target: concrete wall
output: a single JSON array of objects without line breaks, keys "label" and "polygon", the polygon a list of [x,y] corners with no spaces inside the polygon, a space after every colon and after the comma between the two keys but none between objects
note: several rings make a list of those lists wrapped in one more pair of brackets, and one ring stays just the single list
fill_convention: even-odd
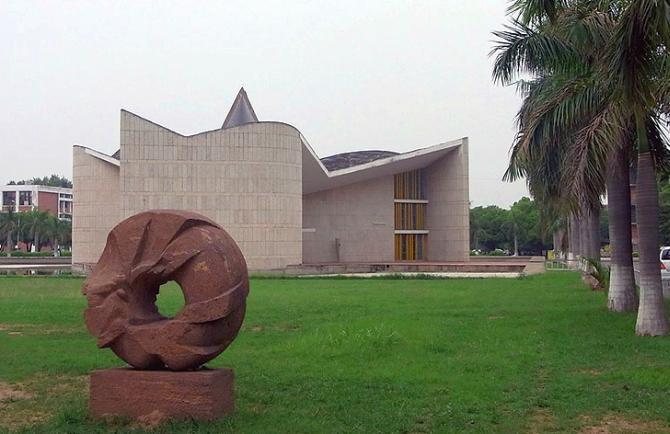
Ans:
[{"label": "concrete wall", "polygon": [[428,239],[428,261],[469,261],[469,192],[468,169],[468,143],[466,138],[462,145],[426,168],[427,184],[427,197],[428,201],[426,221],[429,232]]},{"label": "concrete wall", "polygon": [[394,261],[394,206],[393,175],[375,179],[333,189],[305,195],[303,199],[303,263],[338,262],[335,239],[340,239],[340,262]]},{"label": "concrete wall", "polygon": [[119,171],[119,167],[87,154],[85,148],[78,146],[73,147],[73,196],[76,202],[73,207],[73,230],[72,234],[73,252],[72,262],[75,269],[80,270],[94,265],[98,260],[105,245],[108,233],[120,220]]},{"label": "concrete wall", "polygon": [[183,136],[126,111],[121,111],[121,218],[150,209],[186,209],[201,213],[211,218],[227,230],[239,245],[251,270],[268,270],[301,263],[302,258],[302,145],[299,132],[289,125],[271,122],[251,123],[228,129],[210,131],[187,137]]}]

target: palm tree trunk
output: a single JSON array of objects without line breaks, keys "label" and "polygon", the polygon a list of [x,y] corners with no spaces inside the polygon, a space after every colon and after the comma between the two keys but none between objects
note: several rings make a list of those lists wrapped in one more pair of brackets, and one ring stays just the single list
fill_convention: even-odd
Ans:
[{"label": "palm tree trunk", "polygon": [[654,164],[647,146],[640,146],[640,152],[638,158],[637,199],[637,223],[639,234],[640,299],[636,327],[636,334],[655,336],[668,334],[669,329],[662,292],[659,257],[659,246],[658,227],[659,217],[658,195]]},{"label": "palm tree trunk", "polygon": [[611,253],[610,280],[608,295],[608,309],[615,312],[628,312],[636,310],[638,306],[638,299],[635,286],[633,262],[632,257],[631,208],[629,171],[629,157],[625,149],[620,149],[611,156],[607,179],[607,187],[610,249]]},{"label": "palm tree trunk", "polygon": [[573,261],[573,267],[576,267],[577,262],[581,253],[581,235],[580,226],[578,217],[574,213],[570,217],[569,238],[569,249],[568,260]]},{"label": "palm tree trunk", "polygon": [[[591,235],[588,206],[582,205],[579,218],[580,222],[580,236],[581,258],[590,258],[592,255],[591,249],[592,245],[591,240]],[[590,267],[586,261],[582,259],[580,262],[580,269],[585,272],[588,272]]]},{"label": "palm tree trunk", "polygon": [[590,252],[589,257],[598,261],[600,261],[600,248],[601,244],[600,227],[600,208],[601,204],[597,203],[593,209],[589,210],[589,230]]},{"label": "palm tree trunk", "polygon": [[582,210],[582,214],[580,218],[580,229],[582,249],[582,256],[587,257],[591,257],[591,245],[592,247],[590,236],[591,234],[589,220],[589,212],[587,208],[583,206]]}]

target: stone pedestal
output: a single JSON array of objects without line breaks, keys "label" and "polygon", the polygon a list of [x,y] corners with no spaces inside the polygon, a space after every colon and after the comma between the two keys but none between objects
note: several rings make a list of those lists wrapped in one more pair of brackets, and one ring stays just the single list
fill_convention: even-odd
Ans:
[{"label": "stone pedestal", "polygon": [[137,370],[130,368],[115,368],[111,369],[93,371],[90,380],[90,393],[89,410],[92,417],[121,416],[133,418],[183,419],[190,418],[202,420],[214,420],[234,411],[233,373],[232,369],[204,369],[196,371],[184,371],[180,372],[166,371]]}]

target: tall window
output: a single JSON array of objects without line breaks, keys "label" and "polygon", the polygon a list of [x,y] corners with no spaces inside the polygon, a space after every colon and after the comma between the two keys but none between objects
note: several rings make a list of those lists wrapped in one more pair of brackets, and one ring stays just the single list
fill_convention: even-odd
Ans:
[{"label": "tall window", "polygon": [[422,260],[426,259],[427,234],[395,234],[395,256],[396,260]]},{"label": "tall window", "polygon": [[395,175],[395,199],[416,199],[420,200],[425,199],[425,178],[423,169],[419,169],[412,171],[406,172]]},{"label": "tall window", "polygon": [[427,236],[426,223],[426,212],[427,206],[424,170],[420,169],[412,171],[396,174],[394,180],[395,260],[421,260],[426,259]]}]

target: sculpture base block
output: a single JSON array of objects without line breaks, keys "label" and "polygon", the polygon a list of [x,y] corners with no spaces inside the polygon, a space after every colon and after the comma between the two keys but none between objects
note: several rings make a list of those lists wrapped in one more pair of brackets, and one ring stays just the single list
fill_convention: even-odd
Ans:
[{"label": "sculpture base block", "polygon": [[130,368],[115,368],[111,369],[92,371],[90,378],[90,389],[89,412],[94,417],[122,416],[137,419],[150,418],[154,420],[186,419],[213,420],[233,412],[234,406],[233,369],[204,369],[197,371],[181,371],[183,372],[138,370]]}]

